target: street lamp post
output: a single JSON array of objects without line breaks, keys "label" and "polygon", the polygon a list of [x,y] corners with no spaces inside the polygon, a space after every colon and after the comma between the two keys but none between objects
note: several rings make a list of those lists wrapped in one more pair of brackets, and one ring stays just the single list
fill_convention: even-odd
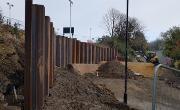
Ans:
[{"label": "street lamp post", "polygon": [[71,23],[71,8],[73,3],[72,0],[69,0],[70,4],[70,37],[72,38],[73,37],[71,31],[71,26],[72,28]]},{"label": "street lamp post", "polygon": [[7,4],[9,7],[9,23],[11,26],[11,8],[15,6],[9,2],[7,2]]},{"label": "street lamp post", "polygon": [[128,76],[127,69],[127,63],[128,57],[127,59],[128,53],[127,51],[128,47],[127,49],[128,37],[128,21],[129,7],[129,0],[127,0],[127,8],[126,21],[126,36],[125,43],[126,41],[125,46],[125,85],[124,98],[124,103],[127,104],[127,80]]},{"label": "street lamp post", "polygon": [[92,34],[91,36],[92,30],[92,28],[90,28],[90,40],[92,40]]}]

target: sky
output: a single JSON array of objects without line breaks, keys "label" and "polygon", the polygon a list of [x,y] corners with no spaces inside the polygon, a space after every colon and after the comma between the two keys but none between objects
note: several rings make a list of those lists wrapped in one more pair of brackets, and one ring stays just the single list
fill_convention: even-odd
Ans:
[{"label": "sky", "polygon": [[[160,33],[166,31],[173,26],[180,26],[180,14],[179,12],[180,8],[179,3],[180,5],[180,0],[128,0],[130,1],[129,10],[129,16],[137,18],[140,22],[145,28],[144,30],[146,38],[149,42],[154,40],[158,38],[160,38]],[[109,9],[114,8],[118,10],[122,13],[126,13],[126,0],[72,0],[74,3],[72,7],[72,25],[75,29],[75,33],[74,37],[82,41],[86,41],[91,38],[90,37],[90,33],[92,38],[96,39],[104,35],[108,34],[105,27],[103,23],[103,17],[107,12]],[[66,27],[70,25],[70,17],[69,10],[70,12],[69,0],[34,0],[33,3],[36,4],[40,4],[45,5],[46,9],[46,15],[51,17],[51,21],[55,22],[54,23],[54,27],[55,27],[58,34],[62,35],[62,31],[63,27]],[[14,6],[11,11],[11,17],[19,20],[23,22],[24,22],[25,14],[25,0],[0,0],[0,10],[2,10],[4,16],[9,16],[9,9],[6,3],[7,2],[11,2]],[[90,31],[90,27],[91,28],[91,32]]]}]

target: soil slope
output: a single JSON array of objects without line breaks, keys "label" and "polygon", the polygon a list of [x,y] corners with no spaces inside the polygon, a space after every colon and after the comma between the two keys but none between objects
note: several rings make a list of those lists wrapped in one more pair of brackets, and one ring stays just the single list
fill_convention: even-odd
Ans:
[{"label": "soil slope", "polygon": [[50,96],[46,98],[44,109],[42,110],[132,110],[127,106],[121,103],[117,100],[112,92],[104,87],[105,86],[97,86],[91,81],[82,76],[78,75],[76,72],[72,71],[66,71],[68,70],[58,68],[56,71],[56,79],[54,87],[50,90]]}]

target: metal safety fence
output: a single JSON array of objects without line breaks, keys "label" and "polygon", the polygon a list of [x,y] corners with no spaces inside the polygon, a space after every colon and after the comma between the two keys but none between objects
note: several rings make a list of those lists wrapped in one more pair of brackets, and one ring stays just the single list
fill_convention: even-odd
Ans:
[{"label": "metal safety fence", "polygon": [[159,64],[159,65],[155,67],[154,74],[153,86],[152,99],[152,110],[180,110],[180,70],[175,69],[167,66],[165,65]]}]

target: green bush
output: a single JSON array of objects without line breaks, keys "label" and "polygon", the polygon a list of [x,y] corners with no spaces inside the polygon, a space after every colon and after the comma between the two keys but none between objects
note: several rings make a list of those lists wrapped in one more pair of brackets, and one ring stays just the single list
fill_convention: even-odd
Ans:
[{"label": "green bush", "polygon": [[175,67],[178,69],[180,69],[180,60],[179,60],[175,62]]}]

